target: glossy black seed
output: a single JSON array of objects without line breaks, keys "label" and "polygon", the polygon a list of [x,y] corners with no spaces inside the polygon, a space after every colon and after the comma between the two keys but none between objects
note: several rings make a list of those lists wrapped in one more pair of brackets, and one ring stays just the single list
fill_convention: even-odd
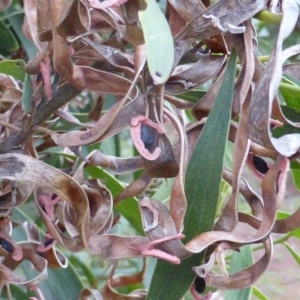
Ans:
[{"label": "glossy black seed", "polygon": [[53,240],[55,239],[51,238],[49,239],[44,242],[44,246],[46,247],[50,245],[55,241]]},{"label": "glossy black seed", "polygon": [[205,289],[206,286],[204,278],[200,277],[196,277],[194,282],[195,288],[195,290],[199,293],[203,293]]},{"label": "glossy black seed", "polygon": [[258,156],[253,156],[253,164],[254,166],[260,173],[265,174],[266,174],[269,169],[269,168],[265,160]]},{"label": "glossy black seed", "polygon": [[0,238],[0,244],[7,252],[12,253],[14,252],[14,248],[12,244],[5,239],[4,238]]},{"label": "glossy black seed", "polygon": [[155,129],[148,125],[142,124],[141,127],[141,139],[143,142],[146,149],[151,153],[155,150],[156,147],[155,142]]}]

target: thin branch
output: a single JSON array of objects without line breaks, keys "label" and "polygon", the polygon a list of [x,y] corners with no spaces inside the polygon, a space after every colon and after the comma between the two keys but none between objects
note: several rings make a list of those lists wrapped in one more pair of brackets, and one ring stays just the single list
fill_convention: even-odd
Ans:
[{"label": "thin branch", "polygon": [[[52,99],[48,101],[43,101],[37,106],[36,111],[32,123],[34,125],[40,125],[50,116],[58,109],[68,102],[81,93],[81,90],[76,89],[74,86],[68,83],[57,91],[54,95]],[[22,125],[22,129],[13,133],[2,141],[0,144],[0,153],[7,153],[12,149],[17,147],[28,138],[32,133],[32,126],[28,127],[28,121],[31,117],[30,115],[26,115],[23,120]]]}]

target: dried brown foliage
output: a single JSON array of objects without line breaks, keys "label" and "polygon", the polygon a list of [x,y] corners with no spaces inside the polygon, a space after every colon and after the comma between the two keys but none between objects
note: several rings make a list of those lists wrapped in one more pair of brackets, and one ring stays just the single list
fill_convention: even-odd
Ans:
[{"label": "dried brown foliage", "polygon": [[[285,64],[300,52],[300,45],[296,44],[283,49],[283,43],[293,31],[298,19],[298,5],[292,0],[273,1],[253,0],[223,0],[211,5],[210,1],[184,0],[169,0],[166,4],[166,16],[174,44],[174,57],[169,71],[160,68],[172,53],[155,51],[150,46],[152,24],[141,23],[141,11],[157,7],[154,0],[105,1],[87,0],[25,0],[19,3],[24,9],[25,18],[22,30],[38,51],[31,61],[20,50],[15,57],[26,60],[26,79],[24,84],[0,69],[1,138],[0,142],[1,212],[0,253],[2,260],[0,266],[0,288],[8,290],[11,283],[36,289],[47,278],[47,268],[61,268],[67,266],[67,259],[56,246],[74,253],[85,250],[103,260],[113,261],[111,272],[101,292],[89,287],[81,291],[80,299],[146,299],[146,289],[139,289],[127,295],[121,295],[116,288],[142,282],[146,266],[146,259],[142,272],[127,276],[114,276],[118,260],[151,256],[176,264],[196,253],[206,253],[202,265],[193,267],[194,274],[205,279],[206,285],[221,289],[241,289],[252,285],[268,267],[273,249],[271,233],[289,233],[300,226],[300,209],[284,219],[276,220],[276,214],[284,198],[286,178],[291,160],[297,167],[300,144],[299,122],[284,116],[278,92],[283,73],[288,74],[299,80],[299,63]],[[233,188],[213,227],[208,231],[190,236],[189,227],[183,227],[191,201],[187,189],[192,183],[185,181],[189,162],[195,163],[196,144],[207,123],[207,118],[226,79],[234,92],[232,106],[223,107],[231,116],[228,138],[234,144],[232,171],[222,164],[223,179]],[[267,64],[262,64],[258,56],[256,32],[251,19],[262,11],[277,20],[279,29]],[[262,243],[265,254],[249,267],[232,274],[227,273],[225,255],[230,249],[239,250],[243,245]],[[90,146],[117,136],[128,129],[138,155],[128,158],[109,155],[102,149],[95,150]],[[34,224],[11,219],[15,210],[31,196],[47,234],[40,240],[38,228]],[[129,204],[121,212],[137,230],[142,223],[144,235],[127,236],[113,232],[120,218],[115,213],[119,205],[130,199],[139,199],[132,208]],[[92,168],[114,174],[136,174],[120,192],[105,180],[96,179],[86,175],[85,170]],[[152,197],[154,188],[163,182],[160,178],[173,178],[168,205]],[[261,194],[256,193],[241,175],[246,163],[261,180]],[[30,261],[39,274],[33,278],[26,279],[14,270],[25,260]],[[229,82],[226,73],[232,52],[238,55],[238,72],[234,81]],[[46,156],[53,151],[54,147],[59,147],[64,167],[47,163]],[[11,233],[20,226],[27,234],[27,241],[16,242]],[[240,193],[252,209],[249,214],[240,211],[237,204]],[[195,299],[208,299],[212,294],[200,295],[193,284],[190,290]],[[273,128],[284,127],[287,123],[293,130],[285,130],[279,138],[273,134]],[[86,115],[82,120],[73,112],[83,103]],[[107,107],[107,94],[114,95],[114,103]],[[0,6],[0,10],[5,11],[12,1],[4,1]],[[199,86],[210,86],[204,95],[199,95]],[[241,223],[247,223],[253,230],[239,230]],[[213,270],[216,261],[222,273],[216,274]],[[270,158],[274,161],[268,165],[262,157]],[[184,234],[191,238],[183,243]],[[137,215],[130,219],[131,210]],[[215,168],[212,154],[211,168]],[[142,222],[137,213],[139,208]],[[216,148],[221,147],[216,140]]]}]

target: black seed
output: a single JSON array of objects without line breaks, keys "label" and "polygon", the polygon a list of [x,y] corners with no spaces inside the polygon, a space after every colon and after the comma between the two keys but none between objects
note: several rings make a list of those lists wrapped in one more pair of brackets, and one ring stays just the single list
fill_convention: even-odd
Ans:
[{"label": "black seed", "polygon": [[204,278],[198,277],[196,277],[194,281],[195,289],[198,293],[203,293],[205,289],[206,286]]},{"label": "black seed", "polygon": [[269,169],[269,168],[266,162],[265,161],[265,160],[258,156],[253,156],[253,164],[254,166],[260,173],[265,174],[266,174]]},{"label": "black seed", "polygon": [[0,244],[7,252],[12,253],[14,252],[14,248],[12,244],[3,238],[0,238]]},{"label": "black seed", "polygon": [[156,146],[155,145],[155,129],[150,126],[142,124],[141,127],[141,139],[143,142],[146,149],[151,153],[155,150]]},{"label": "black seed", "polygon": [[43,80],[43,78],[42,73],[38,73],[36,79],[37,82],[39,82]]},{"label": "black seed", "polygon": [[53,240],[55,239],[51,238],[49,239],[44,242],[44,246],[46,247],[50,245],[55,241]]}]

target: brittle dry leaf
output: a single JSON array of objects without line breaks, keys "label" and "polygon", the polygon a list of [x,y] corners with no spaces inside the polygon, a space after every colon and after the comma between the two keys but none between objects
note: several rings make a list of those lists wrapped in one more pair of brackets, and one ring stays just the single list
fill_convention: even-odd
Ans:
[{"label": "brittle dry leaf", "polygon": [[284,40],[291,32],[295,26],[299,10],[298,6],[293,0],[282,2],[282,19],[278,36],[275,47],[270,56],[269,61],[257,85],[252,97],[249,110],[249,138],[255,142],[270,149],[274,149],[283,155],[288,157],[294,154],[300,147],[300,138],[299,134],[291,134],[285,135],[277,139],[272,137],[269,126],[272,106],[273,101],[281,79],[282,71],[282,65],[284,61],[284,57],[282,57],[282,44]]}]

